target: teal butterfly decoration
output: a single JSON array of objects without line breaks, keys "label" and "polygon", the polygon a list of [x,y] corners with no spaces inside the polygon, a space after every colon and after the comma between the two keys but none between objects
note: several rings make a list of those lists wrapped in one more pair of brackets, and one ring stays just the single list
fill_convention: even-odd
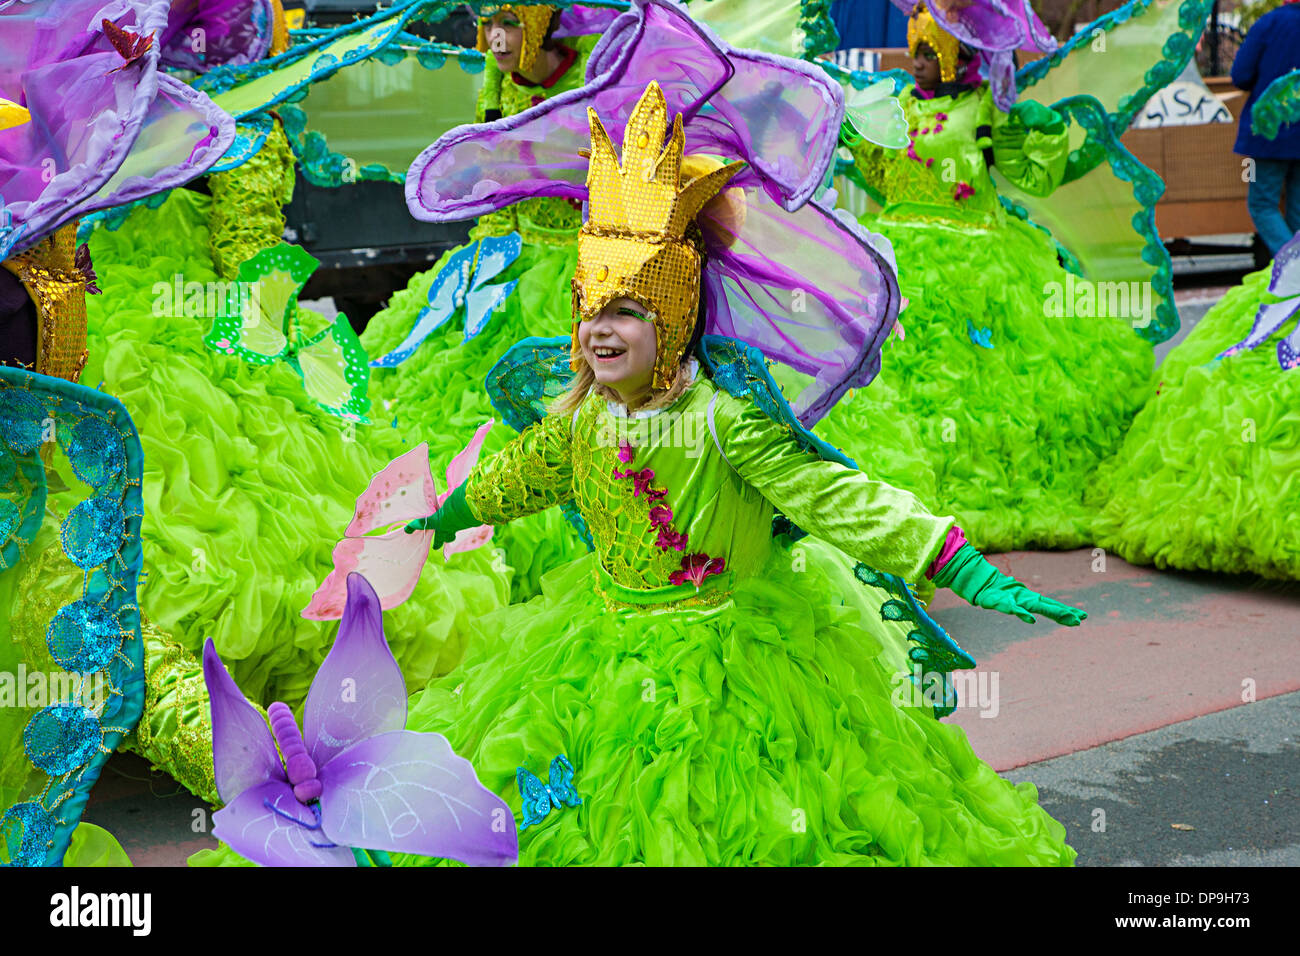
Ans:
[{"label": "teal butterfly decoration", "polygon": [[968,335],[973,344],[989,350],[994,348],[991,338],[991,329],[987,327],[976,329],[971,320],[966,320]]},{"label": "teal butterfly decoration", "polygon": [[560,809],[564,806],[575,807],[583,802],[572,785],[575,770],[565,755],[557,755],[550,764],[548,783],[544,784],[540,779],[522,767],[517,768],[517,785],[522,798],[522,810],[524,821],[519,827],[520,833],[529,826],[543,821],[552,808]]},{"label": "teal butterfly decoration", "polygon": [[300,307],[297,298],[320,262],[299,246],[282,243],[263,250],[240,265],[234,286],[204,340],[209,348],[259,366],[284,361],[302,378],[306,394],[323,409],[342,418],[367,424],[369,369],[366,353],[345,315],[339,314],[332,322],[316,312]]}]

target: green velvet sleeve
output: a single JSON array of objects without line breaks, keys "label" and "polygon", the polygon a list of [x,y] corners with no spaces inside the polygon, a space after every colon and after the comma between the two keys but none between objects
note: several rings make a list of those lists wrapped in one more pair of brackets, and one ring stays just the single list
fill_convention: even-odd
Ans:
[{"label": "green velvet sleeve", "polygon": [[571,422],[568,415],[548,415],[540,422],[528,428],[497,454],[479,462],[465,483],[466,502],[476,518],[483,524],[498,525],[554,506],[572,497]]},{"label": "green velvet sleeve", "polygon": [[1032,100],[1027,100],[1016,104],[1008,114],[995,110],[992,136],[995,165],[1003,176],[1030,195],[1047,196],[1060,185],[1065,172],[1070,150],[1068,128],[1063,119],[1054,111]]},{"label": "green velvet sleeve", "polygon": [[715,420],[722,452],[739,475],[796,524],[872,567],[914,581],[920,578],[939,552],[954,521],[953,517],[932,515],[913,494],[867,477],[862,472],[821,458],[803,449],[785,427],[775,423],[753,405],[719,394]]}]

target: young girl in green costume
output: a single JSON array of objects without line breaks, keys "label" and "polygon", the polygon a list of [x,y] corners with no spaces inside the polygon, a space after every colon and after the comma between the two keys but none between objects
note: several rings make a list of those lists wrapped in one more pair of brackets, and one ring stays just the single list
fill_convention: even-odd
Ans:
[{"label": "young girl in green costume", "polygon": [[[715,195],[742,166],[683,156],[680,126],[664,147],[668,108],[657,84],[651,84],[629,118],[620,163],[600,123],[593,118],[589,218],[580,235],[570,352],[575,384],[548,415],[478,467],[436,514],[409,527],[436,529],[435,545],[471,525],[505,523],[574,498],[592,534],[596,550],[545,575],[541,596],[487,616],[461,667],[413,699],[407,726],[442,733],[471,761],[482,784],[507,799],[521,820],[520,862],[539,865],[910,864],[1066,865],[1074,859],[1061,827],[1039,808],[1032,785],[1011,786],[974,755],[961,730],[937,722],[928,709],[895,704],[899,675],[887,651],[907,640],[896,617],[883,619],[879,593],[854,580],[843,554],[824,544],[803,567],[770,532],[775,509],[862,561],[911,580],[926,574],[975,603],[1031,620],[1035,612],[1072,626],[1084,615],[1002,576],[963,540],[951,517],[933,516],[911,495],[809,451],[790,428],[715,383],[691,353],[702,332],[700,223],[737,223]],[[709,438],[684,448],[672,430],[630,427],[658,415],[692,418]],[[224,850],[195,857],[194,863],[235,862]]]},{"label": "young girl in green costume", "polygon": [[982,548],[1076,547],[1088,542],[1089,512],[1082,503],[1091,470],[1117,447],[1141,399],[1141,386],[1152,365],[1151,349],[1119,318],[1066,319],[1052,313],[1053,296],[1068,286],[1050,235],[1003,212],[991,170],[1034,195],[1047,195],[1062,180],[1069,148],[1067,128],[1056,112],[1026,100],[1005,114],[995,107],[987,83],[980,83],[970,54],[921,7],[908,26],[914,84],[898,96],[907,118],[911,142],[906,150],[881,149],[862,139],[851,146],[859,171],[884,208],[864,224],[886,236],[894,247],[901,291],[909,303],[900,316],[902,338],[886,348],[877,380],[834,408],[817,429],[820,435],[939,510],[960,513],[970,539]]}]

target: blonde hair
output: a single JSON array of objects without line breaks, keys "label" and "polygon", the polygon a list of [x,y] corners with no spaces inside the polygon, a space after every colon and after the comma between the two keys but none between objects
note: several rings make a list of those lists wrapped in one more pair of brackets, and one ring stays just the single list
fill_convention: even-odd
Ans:
[{"label": "blonde hair", "polygon": [[[548,410],[553,414],[570,415],[581,407],[589,393],[594,392],[598,397],[623,405],[623,397],[613,389],[596,382],[594,372],[584,359],[578,357],[579,368],[569,389],[556,398]],[[664,407],[675,401],[694,380],[689,370],[689,356],[684,355],[671,385],[666,389],[652,389],[648,400],[630,411],[651,410]]]}]

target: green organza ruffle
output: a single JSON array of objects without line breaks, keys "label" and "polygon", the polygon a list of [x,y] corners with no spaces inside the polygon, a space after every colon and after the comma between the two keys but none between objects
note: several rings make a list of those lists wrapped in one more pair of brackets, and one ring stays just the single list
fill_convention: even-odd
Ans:
[{"label": "green organza ruffle", "polygon": [[1103,506],[1094,524],[1096,543],[1131,562],[1186,569],[1253,573],[1272,578],[1300,578],[1300,527],[1294,517],[1300,510],[1300,371],[1279,368],[1275,342],[1290,331],[1289,323],[1260,347],[1217,362],[1214,356],[1246,336],[1269,283],[1269,270],[1252,273],[1217,303],[1153,374],[1148,399],[1116,455],[1099,469],[1094,497]]},{"label": "green organza ruffle", "polygon": [[[436,478],[442,491],[444,466],[468,443],[477,427],[490,418],[499,420],[484,443],[483,458],[498,451],[517,434],[493,411],[484,386],[487,373],[511,345],[526,337],[566,335],[572,326],[570,282],[576,266],[577,244],[524,243],[518,259],[492,282],[503,283],[517,278],[518,285],[476,337],[465,343],[462,312],[426,339],[409,359],[394,369],[374,368],[371,375],[372,419],[390,424],[409,445],[428,441]],[[541,573],[587,551],[576,532],[556,509],[518,520],[496,530],[493,543],[498,569],[509,565],[513,571],[515,600],[537,594]],[[361,338],[369,355],[377,357],[396,347],[406,337],[427,300],[430,285],[454,249],[428,270],[413,277],[406,288],[395,293],[387,307],[372,318]]]},{"label": "green organza ruffle", "polygon": [[[333,623],[306,621],[299,614],[332,566],[331,550],[352,517],[355,501],[376,471],[408,448],[379,413],[371,426],[352,426],[320,410],[306,395],[300,377],[283,361],[260,367],[209,350],[201,340],[210,327],[209,318],[171,314],[159,284],[216,280],[208,249],[208,198],[180,189],[159,210],[138,209],[116,233],[98,229],[89,241],[103,294],[88,297],[90,359],[81,381],[118,396],[132,416],[144,447],[144,568],[139,600],[146,615],[194,655],[209,635],[244,692],[255,701],[300,703],[337,630]],[[492,554],[479,550],[426,570],[412,600],[387,616],[387,637],[412,690],[456,664],[477,618],[507,600],[507,576],[491,569]]]},{"label": "green organza ruffle", "polygon": [[[1016,220],[993,232],[937,221],[867,223],[891,239],[899,265],[901,290],[910,303],[900,316],[906,340],[891,339],[885,348],[879,378],[833,408],[816,432],[851,455],[869,475],[914,492],[937,514],[954,514],[972,543],[985,551],[1035,547],[1074,548],[1088,541],[1089,511],[1082,502],[1094,467],[1118,448],[1128,423],[1140,406],[1153,355],[1126,320],[1113,318],[1055,318],[1045,314],[1051,283],[1067,281],[1046,235]],[[974,343],[967,322],[978,332],[987,328],[992,349]]]},{"label": "green organza ruffle", "polygon": [[[852,582],[850,560],[825,544],[806,539],[797,552],[775,552],[764,573],[738,586],[733,602],[716,609],[649,613],[610,611],[593,591],[592,558],[584,557],[544,575],[542,596],[488,616],[460,668],[414,697],[408,727],[443,734],[474,766],[481,781],[521,812],[514,771],[521,765],[545,779],[551,758],[565,753],[576,769],[574,784],[584,804],[558,811],[520,835],[520,862],[525,865],[941,864],[962,865],[1062,865],[1074,861],[1062,827],[1039,807],[1034,786],[1007,783],[973,753],[962,729],[938,722],[924,709],[895,706],[895,661],[904,639],[898,625],[880,621],[881,593]],[[225,847],[191,857],[192,865],[236,865],[240,858]],[[398,865],[432,862],[396,855]]]}]

